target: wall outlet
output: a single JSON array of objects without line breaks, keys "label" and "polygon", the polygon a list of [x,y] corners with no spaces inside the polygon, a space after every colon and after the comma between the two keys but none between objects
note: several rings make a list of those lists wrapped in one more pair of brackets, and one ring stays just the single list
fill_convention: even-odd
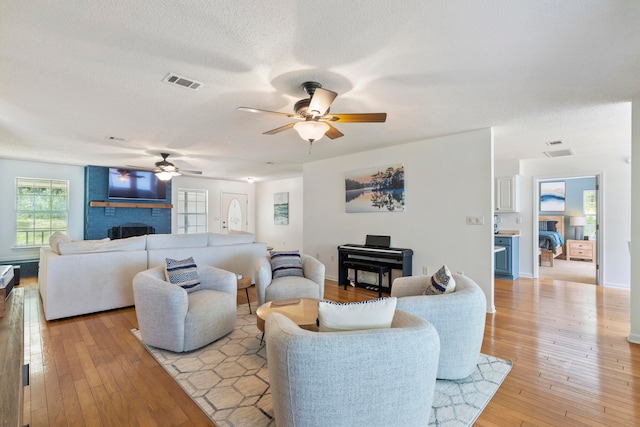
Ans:
[{"label": "wall outlet", "polygon": [[330,258],[332,263],[335,262],[335,257],[332,255]]},{"label": "wall outlet", "polygon": [[484,216],[466,216],[465,220],[467,225],[484,225],[484,220],[485,222]]},{"label": "wall outlet", "polygon": [[430,274],[429,267],[427,266],[423,266],[422,270],[422,274],[424,275],[428,275]]}]

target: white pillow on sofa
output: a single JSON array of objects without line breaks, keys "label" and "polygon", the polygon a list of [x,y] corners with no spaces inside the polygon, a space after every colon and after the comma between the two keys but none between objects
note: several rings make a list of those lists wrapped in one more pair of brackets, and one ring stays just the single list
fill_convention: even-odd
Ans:
[{"label": "white pillow on sofa", "polygon": [[395,312],[397,301],[397,297],[389,297],[366,301],[350,303],[340,303],[323,300],[319,301],[318,312],[318,327],[320,332],[341,331],[390,328]]},{"label": "white pillow on sofa", "polygon": [[52,249],[56,254],[60,254],[60,250],[59,245],[62,242],[70,242],[71,240],[68,235],[60,231],[57,231],[51,235],[49,239],[49,244]]}]

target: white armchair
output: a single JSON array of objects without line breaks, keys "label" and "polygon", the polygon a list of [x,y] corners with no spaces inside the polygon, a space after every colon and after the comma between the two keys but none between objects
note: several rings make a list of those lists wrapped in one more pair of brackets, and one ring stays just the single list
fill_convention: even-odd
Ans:
[{"label": "white armchair", "polygon": [[267,316],[265,333],[268,368],[275,421],[279,427],[424,426],[428,425],[433,402],[439,351],[438,334],[432,324],[416,316],[396,309],[391,328],[318,333],[301,329],[290,319],[279,313]]},{"label": "white armchair", "polygon": [[304,277],[292,276],[273,278],[270,256],[268,254],[264,257],[257,258],[255,262],[255,280],[259,306],[270,301],[292,298],[310,298],[323,299],[324,291],[325,267],[320,261],[306,254],[301,254],[302,268]]},{"label": "white armchair", "polygon": [[198,274],[201,285],[201,290],[189,293],[179,286],[171,284],[165,280],[164,267],[157,267],[135,274],[133,281],[133,290],[136,314],[143,343],[152,346],[176,352],[182,352],[194,350],[210,343],[233,331],[236,320],[236,306],[237,280],[235,274],[215,267],[207,266],[198,266]]},{"label": "white armchair", "polygon": [[486,318],[486,298],[481,288],[471,279],[464,275],[452,274],[456,284],[455,291],[447,294],[437,295],[423,295],[431,276],[426,275],[401,277],[394,279],[390,296],[398,297],[396,308],[413,314],[424,319],[433,324],[439,334],[441,347],[437,378],[453,380],[465,378],[475,371],[479,358],[484,334]]}]

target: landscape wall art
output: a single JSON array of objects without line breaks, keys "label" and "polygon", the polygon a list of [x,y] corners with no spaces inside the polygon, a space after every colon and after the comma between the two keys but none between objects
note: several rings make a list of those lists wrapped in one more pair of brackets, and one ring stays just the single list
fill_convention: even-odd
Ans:
[{"label": "landscape wall art", "polygon": [[555,181],[551,182],[540,182],[540,211],[546,212],[559,211],[565,211],[565,181]]},{"label": "landscape wall art", "polygon": [[350,172],[345,173],[346,213],[373,212],[403,212],[405,208],[404,167],[400,164],[392,165]]}]

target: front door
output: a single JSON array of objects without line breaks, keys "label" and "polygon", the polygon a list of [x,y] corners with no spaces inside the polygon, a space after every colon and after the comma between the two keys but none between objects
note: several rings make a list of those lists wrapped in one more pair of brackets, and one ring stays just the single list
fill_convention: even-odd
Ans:
[{"label": "front door", "polygon": [[243,231],[247,231],[247,227],[248,217],[247,213],[248,207],[248,194],[230,193],[222,193],[221,208],[221,232],[227,234],[230,230]]}]

